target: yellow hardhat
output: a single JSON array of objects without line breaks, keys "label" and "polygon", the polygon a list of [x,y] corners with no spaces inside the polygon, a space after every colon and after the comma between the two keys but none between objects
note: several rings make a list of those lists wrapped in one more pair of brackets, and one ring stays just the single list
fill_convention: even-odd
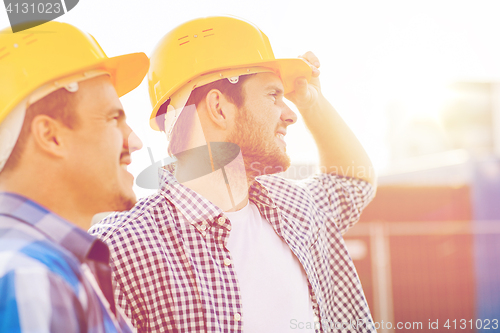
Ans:
[{"label": "yellow hardhat", "polygon": [[[177,27],[165,35],[160,41],[154,50],[151,57],[151,65],[148,75],[149,94],[153,109],[150,119],[150,125],[154,130],[159,130],[156,119],[159,108],[164,103],[189,82],[196,81],[199,77],[210,73],[212,78],[211,82],[228,76],[223,73],[229,71],[234,73],[238,69],[243,69],[242,74],[254,72],[251,68],[269,68],[280,76],[286,93],[293,92],[294,82],[297,77],[305,77],[310,80],[312,71],[309,65],[303,60],[298,58],[290,59],[276,59],[273,52],[267,36],[256,26],[239,18],[223,16],[194,19]],[[203,84],[208,84],[207,80],[203,80]]]},{"label": "yellow hardhat", "polygon": [[145,53],[134,53],[111,58],[108,58],[94,38],[71,25],[58,22],[51,21],[42,25],[26,30],[21,33],[12,33],[10,28],[0,31],[0,122],[24,99],[39,87],[47,83],[69,75],[94,70],[101,70],[110,74],[112,82],[119,96],[124,95],[138,86],[146,74],[149,66],[149,61]]}]

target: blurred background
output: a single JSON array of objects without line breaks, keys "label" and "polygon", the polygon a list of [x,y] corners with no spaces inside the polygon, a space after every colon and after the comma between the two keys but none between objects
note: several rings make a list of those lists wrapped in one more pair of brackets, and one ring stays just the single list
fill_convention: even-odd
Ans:
[{"label": "blurred background", "polygon": [[[82,0],[76,7],[57,20],[73,24],[93,35],[109,56],[140,51],[150,54],[158,40],[169,30],[181,23],[197,17],[222,14],[229,14],[245,18],[260,27],[270,39],[276,57],[295,57],[311,49],[321,60],[321,78],[323,92],[355,132],[373,160],[379,179],[378,195],[364,213],[360,222],[344,236],[356,266],[375,320],[394,323],[422,322],[422,331],[428,331],[429,323],[439,322],[439,331],[465,331],[472,332],[500,330],[500,108],[500,1],[345,1],[183,0]],[[148,129],[150,107],[145,80],[139,88],[122,98],[131,126],[144,142],[144,148],[134,154],[130,170],[136,177],[155,162],[167,157],[165,136]],[[296,179],[305,178],[315,171],[318,160],[313,140],[301,120],[289,128],[286,140],[293,165],[285,176]],[[156,192],[136,185],[134,188],[139,198]],[[5,11],[0,10],[0,23],[3,28],[9,24]],[[385,325],[378,332],[399,331]]]}]

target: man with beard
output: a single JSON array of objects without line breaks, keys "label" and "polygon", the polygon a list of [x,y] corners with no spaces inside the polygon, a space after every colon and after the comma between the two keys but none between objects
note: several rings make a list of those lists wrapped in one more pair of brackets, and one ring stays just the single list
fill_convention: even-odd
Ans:
[{"label": "man with beard", "polygon": [[125,168],[131,161],[130,153],[141,148],[142,144],[125,121],[125,115],[119,98],[139,85],[148,70],[149,61],[144,52],[108,58],[93,37],[68,24],[56,22],[48,22],[20,33],[12,33],[9,28],[0,32],[0,141],[0,332],[132,332],[133,328],[114,302],[108,248],[104,243],[86,232],[94,215],[103,211],[131,209],[137,200],[132,189],[133,177]]},{"label": "man with beard", "polygon": [[[150,123],[154,129],[165,131],[169,138],[169,152],[177,161],[160,169],[160,189],[158,193],[140,201],[131,211],[110,216],[90,230],[110,245],[117,300],[139,331],[212,332],[255,332],[334,331],[342,324],[347,331],[372,332],[371,316],[357,275],[341,235],[359,219],[361,211],[373,197],[375,180],[371,172],[371,162],[359,142],[321,92],[319,80],[319,61],[310,51],[299,59],[275,59],[267,37],[254,25],[234,17],[209,17],[186,22],[168,33],[158,44],[151,57],[152,66],[148,75],[150,95],[154,108]],[[284,139],[288,127],[297,121],[297,115],[284,103],[284,95],[296,105],[316,142],[321,162],[321,173],[304,181],[291,181],[273,174],[287,169],[290,164]]]}]

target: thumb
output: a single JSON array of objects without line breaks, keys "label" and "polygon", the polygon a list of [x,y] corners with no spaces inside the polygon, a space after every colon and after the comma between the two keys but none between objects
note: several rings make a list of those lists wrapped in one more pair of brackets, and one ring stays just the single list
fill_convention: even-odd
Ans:
[{"label": "thumb", "polygon": [[295,92],[294,96],[296,100],[302,102],[308,99],[308,96],[309,92],[307,79],[304,77],[300,77],[296,79],[294,84]]}]

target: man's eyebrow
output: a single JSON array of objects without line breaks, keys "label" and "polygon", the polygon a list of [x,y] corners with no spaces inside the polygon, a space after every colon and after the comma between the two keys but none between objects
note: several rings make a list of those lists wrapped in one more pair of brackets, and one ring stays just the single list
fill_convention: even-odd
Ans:
[{"label": "man's eyebrow", "polygon": [[280,87],[274,84],[270,84],[270,85],[266,87],[266,90],[275,90],[277,94],[281,94],[283,93],[283,89]]},{"label": "man's eyebrow", "polygon": [[126,116],[124,110],[122,108],[118,108],[118,107],[116,108],[112,108],[107,112],[108,116],[110,116],[118,113],[118,116],[121,117],[125,118]]}]

